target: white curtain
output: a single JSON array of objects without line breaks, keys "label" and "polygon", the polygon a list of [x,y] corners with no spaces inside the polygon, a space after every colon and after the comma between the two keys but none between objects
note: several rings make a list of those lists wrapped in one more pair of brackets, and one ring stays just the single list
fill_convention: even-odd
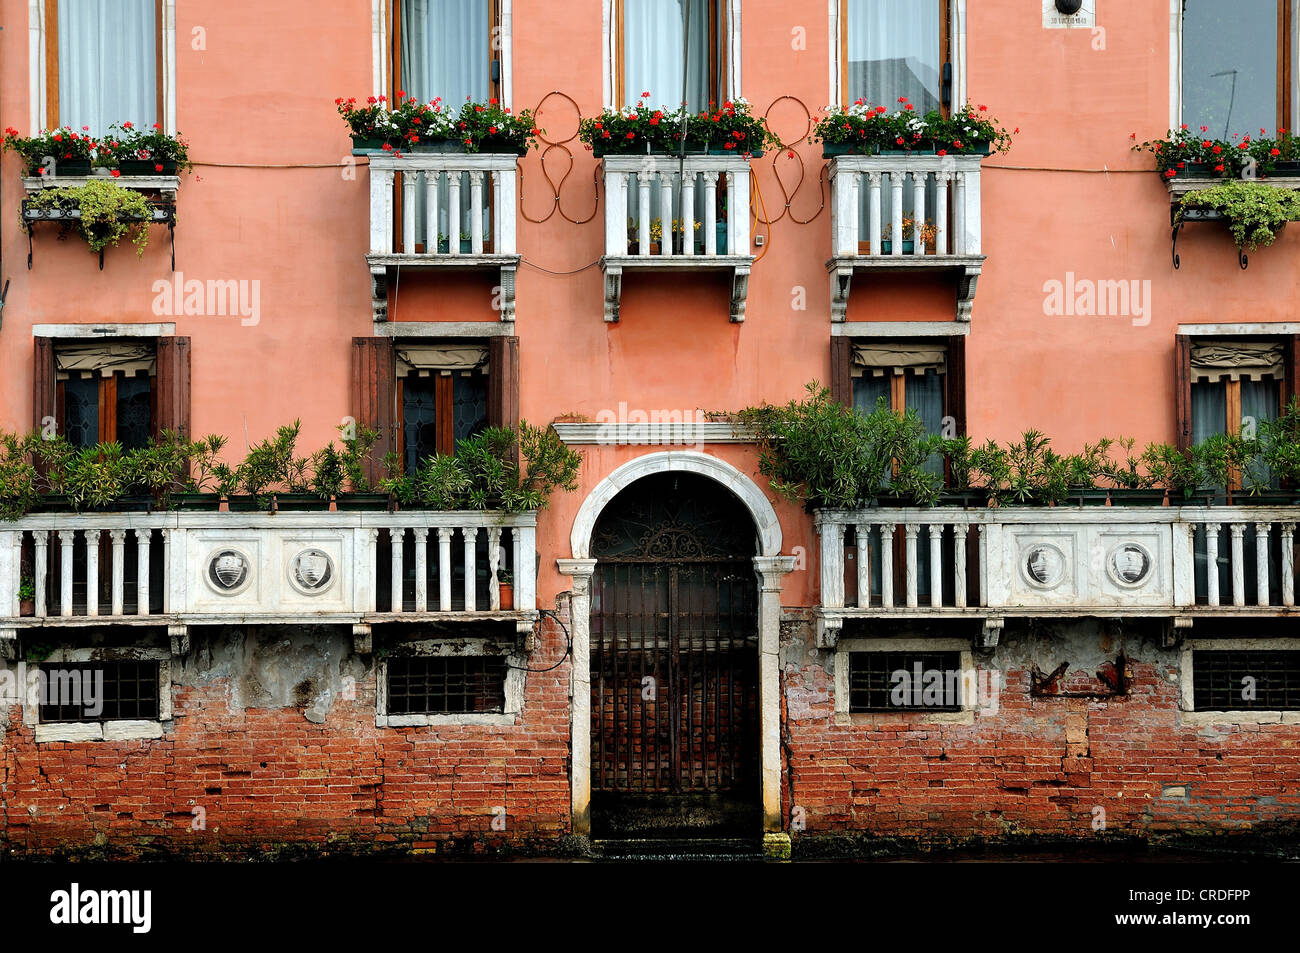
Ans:
[{"label": "white curtain", "polygon": [[[444,110],[456,115],[467,100],[486,102],[490,95],[489,48],[491,40],[488,4],[481,0],[401,0],[401,89],[425,103],[441,96]],[[438,234],[447,238],[449,252],[459,243],[459,236],[448,235],[448,211],[449,192],[446,177],[440,177]],[[470,187],[467,175],[462,174],[460,188],[461,232],[470,233]],[[415,215],[418,240],[422,241],[425,234],[424,189],[418,185]],[[478,212],[484,219],[484,235],[491,234],[487,211],[490,186],[484,181],[484,206]]]},{"label": "white curtain", "polygon": [[110,125],[127,121],[148,129],[157,119],[157,30],[154,0],[58,0],[59,98],[60,123],[78,130],[87,125],[94,136],[106,134]]},{"label": "white curtain", "polygon": [[862,98],[871,103],[895,108],[899,97],[906,96],[921,114],[939,106],[940,84],[940,3],[936,0],[849,0],[847,20],[847,60],[845,74],[849,102]]},{"label": "white curtain", "polygon": [[489,58],[490,32],[488,6],[483,0],[402,0],[401,21],[402,89],[425,103],[439,96],[451,110],[459,110],[466,100],[487,101],[489,93]]},{"label": "white curtain", "polygon": [[688,5],[690,17],[690,36],[686,67],[687,107],[695,113],[706,108],[709,97],[708,67],[709,57],[709,0],[623,0],[623,70],[624,106],[634,106],[644,91],[650,94],[648,105],[675,108],[681,103],[683,75],[683,43]]}]

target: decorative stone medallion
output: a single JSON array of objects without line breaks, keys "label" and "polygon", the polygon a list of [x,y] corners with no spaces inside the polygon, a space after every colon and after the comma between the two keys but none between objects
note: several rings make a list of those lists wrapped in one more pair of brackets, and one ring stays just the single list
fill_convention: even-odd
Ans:
[{"label": "decorative stone medallion", "polygon": [[1135,587],[1143,585],[1150,577],[1154,563],[1152,556],[1146,548],[1136,542],[1124,542],[1113,547],[1107,557],[1107,571],[1113,581],[1119,585],[1126,587]]},{"label": "decorative stone medallion", "polygon": [[251,577],[251,565],[246,555],[236,549],[222,549],[214,553],[209,559],[206,575],[209,583],[217,592],[226,595],[233,595],[242,590]]},{"label": "decorative stone medallion", "polygon": [[297,589],[307,595],[317,595],[328,589],[333,581],[334,573],[333,561],[323,550],[313,548],[300,551],[291,561],[289,569],[289,579]]},{"label": "decorative stone medallion", "polygon": [[1061,583],[1065,575],[1067,560],[1061,549],[1050,543],[1035,543],[1026,548],[1022,554],[1021,570],[1026,580],[1032,587],[1043,589],[1054,589]]}]

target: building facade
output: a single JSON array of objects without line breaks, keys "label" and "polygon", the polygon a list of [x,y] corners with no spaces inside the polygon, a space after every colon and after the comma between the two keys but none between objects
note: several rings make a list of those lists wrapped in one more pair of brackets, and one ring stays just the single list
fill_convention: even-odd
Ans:
[{"label": "building facade", "polygon": [[[725,412],[796,399],[816,380],[844,403],[917,411],[930,430],[1008,442],[1034,427],[1068,451],[1107,435],[1186,445],[1280,413],[1296,390],[1293,234],[1241,259],[1226,231],[1208,224],[1170,232],[1170,209],[1187,187],[1130,147],[1205,116],[1224,135],[1297,126],[1292,4],[1262,2],[1221,23],[1208,0],[1092,3],[1067,16],[1050,0],[694,0],[685,4],[603,0],[358,0],[330,5],[154,0],[3,0],[0,124],[23,130],[156,124],[189,140],[193,172],[115,178],[160,209],[144,252],[111,246],[99,258],[55,222],[21,217],[30,197],[73,177],[33,175],[10,153],[0,169],[5,296],[0,326],[0,428],[133,446],[165,431],[225,435],[228,463],[297,418],[308,451],[353,425],[378,431],[379,446],[410,466],[486,426],[549,425],[582,459],[577,488],[524,512],[416,509],[365,498],[326,509],[113,508],[70,514],[51,504],[0,524],[0,634],[11,687],[44,670],[101,678],[103,708],[90,716],[24,693],[0,707],[0,840],[8,851],[556,850],[584,839],[742,838],[813,851],[863,843],[1287,835],[1300,815],[1300,637],[1294,627],[1296,507],[1148,500],[1145,505],[809,509],[774,493],[751,434]],[[409,95],[532,110],[541,140],[528,154],[354,151],[333,101]],[[579,122],[606,109],[681,101],[693,111],[744,97],[782,143],[761,156],[597,156],[579,140]],[[1017,134],[1005,155],[828,155],[808,137],[831,104],[896,102],[919,109],[987,108]],[[900,254],[881,227],[923,206],[938,234]],[[684,206],[703,237],[694,253],[647,239]],[[1260,671],[1262,695],[1241,700],[1222,687]]]}]

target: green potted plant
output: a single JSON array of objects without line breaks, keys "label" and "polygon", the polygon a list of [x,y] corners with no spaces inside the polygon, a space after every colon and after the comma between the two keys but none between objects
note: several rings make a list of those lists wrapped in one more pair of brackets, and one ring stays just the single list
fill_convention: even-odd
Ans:
[{"label": "green potted plant", "polygon": [[1185,503],[1192,499],[1204,482],[1203,475],[1199,472],[1196,459],[1192,453],[1183,451],[1173,445],[1165,443],[1151,443],[1142,452],[1142,461],[1147,473],[1150,484],[1165,491],[1172,503]]},{"label": "green potted plant", "polygon": [[535,139],[545,131],[537,128],[531,111],[523,110],[516,114],[493,98],[486,103],[467,101],[451,126],[451,135],[464,145],[465,151],[475,153],[502,153],[524,155],[537,144]]},{"label": "green potted plant", "polygon": [[[918,236],[927,252],[933,253],[938,227],[931,221],[925,221],[918,226],[915,220],[910,217],[905,216],[903,220],[902,235],[902,254],[915,254],[915,241]],[[892,223],[885,223],[882,228],[881,254],[889,254],[893,253]],[[870,242],[859,242],[859,254],[870,254]]]},{"label": "green potted plant", "polygon": [[85,127],[80,132],[67,127],[41,132],[35,136],[23,137],[12,127],[8,127],[0,145],[6,151],[16,152],[23,159],[25,174],[29,176],[85,176],[90,174],[97,142]]},{"label": "green potted plant", "polygon": [[358,105],[356,98],[336,98],[335,103],[338,112],[348,126],[355,153],[364,154],[382,149],[385,145],[400,144],[401,140],[398,128],[392,118],[384,96],[371,97],[365,105]]},{"label": "green potted plant", "polygon": [[1300,192],[1256,181],[1231,181],[1187,193],[1179,202],[1175,215],[1175,225],[1191,221],[1225,221],[1239,249],[1252,251],[1259,245],[1270,245],[1285,225],[1300,218]]},{"label": "green potted plant", "polygon": [[1203,126],[1197,131],[1192,131],[1185,125],[1177,131],[1170,130],[1165,137],[1137,143],[1135,132],[1129,137],[1134,143],[1132,150],[1150,152],[1154,157],[1157,171],[1163,180],[1191,178],[1211,178],[1232,179],[1239,175],[1246,162],[1247,150],[1240,149],[1232,143],[1209,136],[1208,127]]},{"label": "green potted plant", "polygon": [[497,575],[499,587],[499,606],[502,611],[513,611],[514,603],[513,577],[509,571],[503,569],[498,571]]},{"label": "green potted plant", "polygon": [[193,168],[190,161],[188,143],[178,135],[172,136],[163,131],[161,124],[156,122],[149,130],[138,129],[130,121],[111,127],[116,133],[116,138],[109,140],[111,150],[116,156],[116,167],[122,176],[173,176],[182,171],[188,172]]},{"label": "green potted plant", "polygon": [[154,217],[153,208],[139,191],[118,187],[112,179],[93,178],[81,186],[43,189],[23,199],[19,217],[24,227],[30,229],[34,221],[59,221],[67,231],[75,224],[92,253],[99,254],[107,247],[117,245],[123,238],[130,238],[136,249],[137,257],[142,257],[149,240],[148,228]]},{"label": "green potted plant", "polygon": [[[599,158],[609,155],[646,154],[670,155],[679,153],[682,148],[683,115],[681,109],[670,110],[665,107],[656,108],[647,105],[649,93],[645,91],[635,106],[616,109],[604,109],[599,115],[582,119],[579,124],[579,139]],[[706,137],[696,137],[688,132],[685,151],[689,154],[699,154],[705,150]]]},{"label": "green potted plant", "polygon": [[35,615],[35,588],[33,578],[29,575],[24,574],[21,578],[18,594],[20,605],[20,616],[29,617]]},{"label": "green potted plant", "polygon": [[[1153,487],[1149,472],[1143,470],[1143,454],[1135,451],[1135,439],[1121,437],[1110,442],[1100,473],[1114,485],[1110,495],[1113,504],[1127,506],[1161,506],[1165,499],[1165,489]],[[1118,459],[1112,455],[1111,450],[1121,451]]]},{"label": "green potted plant", "polygon": [[767,148],[779,146],[779,141],[769,130],[764,118],[755,114],[747,101],[739,97],[718,105],[711,103],[710,108],[688,118],[687,123],[688,146],[693,145],[712,155],[737,155],[749,158],[760,158]]},{"label": "green potted plant", "polygon": [[1068,489],[1068,498],[1072,501],[1077,500],[1080,506],[1093,505],[1106,505],[1110,500],[1109,490],[1097,485],[1098,481],[1103,475],[1105,464],[1112,442],[1109,438],[1103,438],[1096,444],[1085,444],[1082,453],[1068,455],[1063,458]]}]

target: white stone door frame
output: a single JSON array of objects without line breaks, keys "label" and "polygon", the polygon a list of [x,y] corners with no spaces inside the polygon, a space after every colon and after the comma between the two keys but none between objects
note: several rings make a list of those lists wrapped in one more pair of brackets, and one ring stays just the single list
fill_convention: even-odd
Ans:
[{"label": "white stone door frame", "polygon": [[693,473],[710,478],[739,498],[754,520],[759,554],[753,559],[758,582],[760,758],[761,792],[765,833],[782,832],[780,738],[779,632],[781,609],[781,577],[794,569],[795,557],[781,555],[782,529],[770,501],[744,473],[719,458],[695,451],[668,451],[647,454],[617,468],[594,488],[581,505],[571,532],[571,558],[556,559],[559,572],[572,578],[570,609],[572,635],[571,718],[571,805],[573,834],[589,836],[591,787],[590,584],[598,561],[590,556],[591,535],[601,513],[619,492],[644,477],[666,472]]}]

